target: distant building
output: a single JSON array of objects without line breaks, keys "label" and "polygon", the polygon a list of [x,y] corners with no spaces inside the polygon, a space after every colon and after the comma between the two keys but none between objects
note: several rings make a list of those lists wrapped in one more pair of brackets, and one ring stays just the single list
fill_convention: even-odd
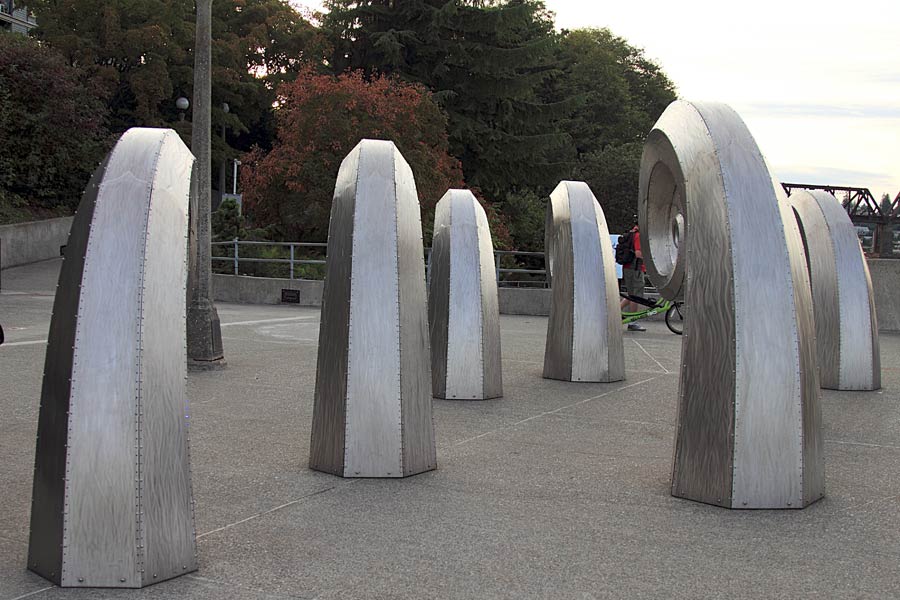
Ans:
[{"label": "distant building", "polygon": [[23,34],[27,34],[32,28],[36,27],[37,23],[33,14],[24,3],[18,3],[13,0],[0,0],[0,30]]}]

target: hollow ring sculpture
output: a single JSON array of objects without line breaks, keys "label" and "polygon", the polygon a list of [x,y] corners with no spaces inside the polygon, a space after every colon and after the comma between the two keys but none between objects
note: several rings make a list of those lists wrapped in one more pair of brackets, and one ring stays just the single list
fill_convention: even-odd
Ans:
[{"label": "hollow ring sculpture", "polygon": [[676,101],[667,108],[648,136],[642,157],[639,185],[639,218],[648,276],[663,296],[670,299],[684,297],[687,312],[683,340],[672,484],[672,495],[732,508],[802,508],[824,495],[824,465],[812,305],[800,234],[788,203],[779,200],[764,158],[741,118],[727,105]]},{"label": "hollow ring sculpture", "polygon": [[543,377],[567,381],[612,382],[625,379],[624,349],[618,288],[613,250],[603,210],[585,182],[562,181],[552,193],[547,208],[545,226],[545,246],[547,254],[547,269],[550,275],[552,292],[544,361]]},{"label": "hollow ring sculpture", "polygon": [[487,216],[473,194],[467,190],[449,190],[438,203],[436,207],[430,271],[429,308],[433,393],[435,397],[457,399],[488,399],[502,396],[502,377],[498,293],[492,241]]},{"label": "hollow ring sculpture", "polygon": [[28,568],[63,587],[144,587],[197,569],[188,436],[185,327],[188,213],[194,158],[173,130],[135,128],[127,131],[94,174],[84,194],[69,235],[50,325],[38,425],[28,561]]},{"label": "hollow ring sculpture", "polygon": [[880,353],[877,322],[870,273],[854,225],[840,202],[831,194],[818,190],[810,191],[802,190],[793,193],[789,198],[798,222],[806,251],[814,305],[820,383],[823,388],[842,390],[878,390],[881,386]]},{"label": "hollow ring sculpture", "polygon": [[320,332],[309,467],[345,477],[404,477],[436,468],[433,426],[428,321],[420,208],[412,171],[392,141],[362,140],[342,162],[337,178],[330,220],[327,265]]}]

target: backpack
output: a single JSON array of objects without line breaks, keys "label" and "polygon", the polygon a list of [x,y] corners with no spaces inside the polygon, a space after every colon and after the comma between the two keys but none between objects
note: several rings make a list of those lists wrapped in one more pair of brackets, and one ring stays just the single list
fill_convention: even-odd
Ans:
[{"label": "backpack", "polygon": [[633,230],[621,236],[615,249],[615,260],[618,264],[625,265],[633,263],[636,257],[634,247],[634,232]]}]

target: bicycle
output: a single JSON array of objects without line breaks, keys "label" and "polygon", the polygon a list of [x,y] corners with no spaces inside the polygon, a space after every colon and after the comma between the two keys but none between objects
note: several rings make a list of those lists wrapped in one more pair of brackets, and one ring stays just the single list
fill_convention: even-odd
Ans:
[{"label": "bicycle", "polygon": [[664,312],[665,314],[665,322],[669,330],[677,335],[683,335],[683,323],[684,319],[683,308],[683,302],[679,301],[674,302],[661,298],[655,301],[650,299],[639,296],[635,296],[620,292],[620,296],[630,301],[648,308],[636,312],[622,311],[622,323],[627,324]]}]

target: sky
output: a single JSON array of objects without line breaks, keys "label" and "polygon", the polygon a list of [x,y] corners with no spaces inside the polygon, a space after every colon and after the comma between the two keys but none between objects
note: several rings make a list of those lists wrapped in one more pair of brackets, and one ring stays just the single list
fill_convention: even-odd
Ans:
[{"label": "sky", "polygon": [[[900,192],[900,3],[896,0],[855,0],[851,2],[792,0],[757,0],[739,3],[718,0],[642,1],[545,0],[548,8],[556,13],[557,28],[606,27],[657,62],[676,85],[679,99],[726,102],[742,116],[778,178],[785,182],[868,187],[878,200],[886,192],[893,200]],[[318,2],[296,3],[318,8]]]}]

